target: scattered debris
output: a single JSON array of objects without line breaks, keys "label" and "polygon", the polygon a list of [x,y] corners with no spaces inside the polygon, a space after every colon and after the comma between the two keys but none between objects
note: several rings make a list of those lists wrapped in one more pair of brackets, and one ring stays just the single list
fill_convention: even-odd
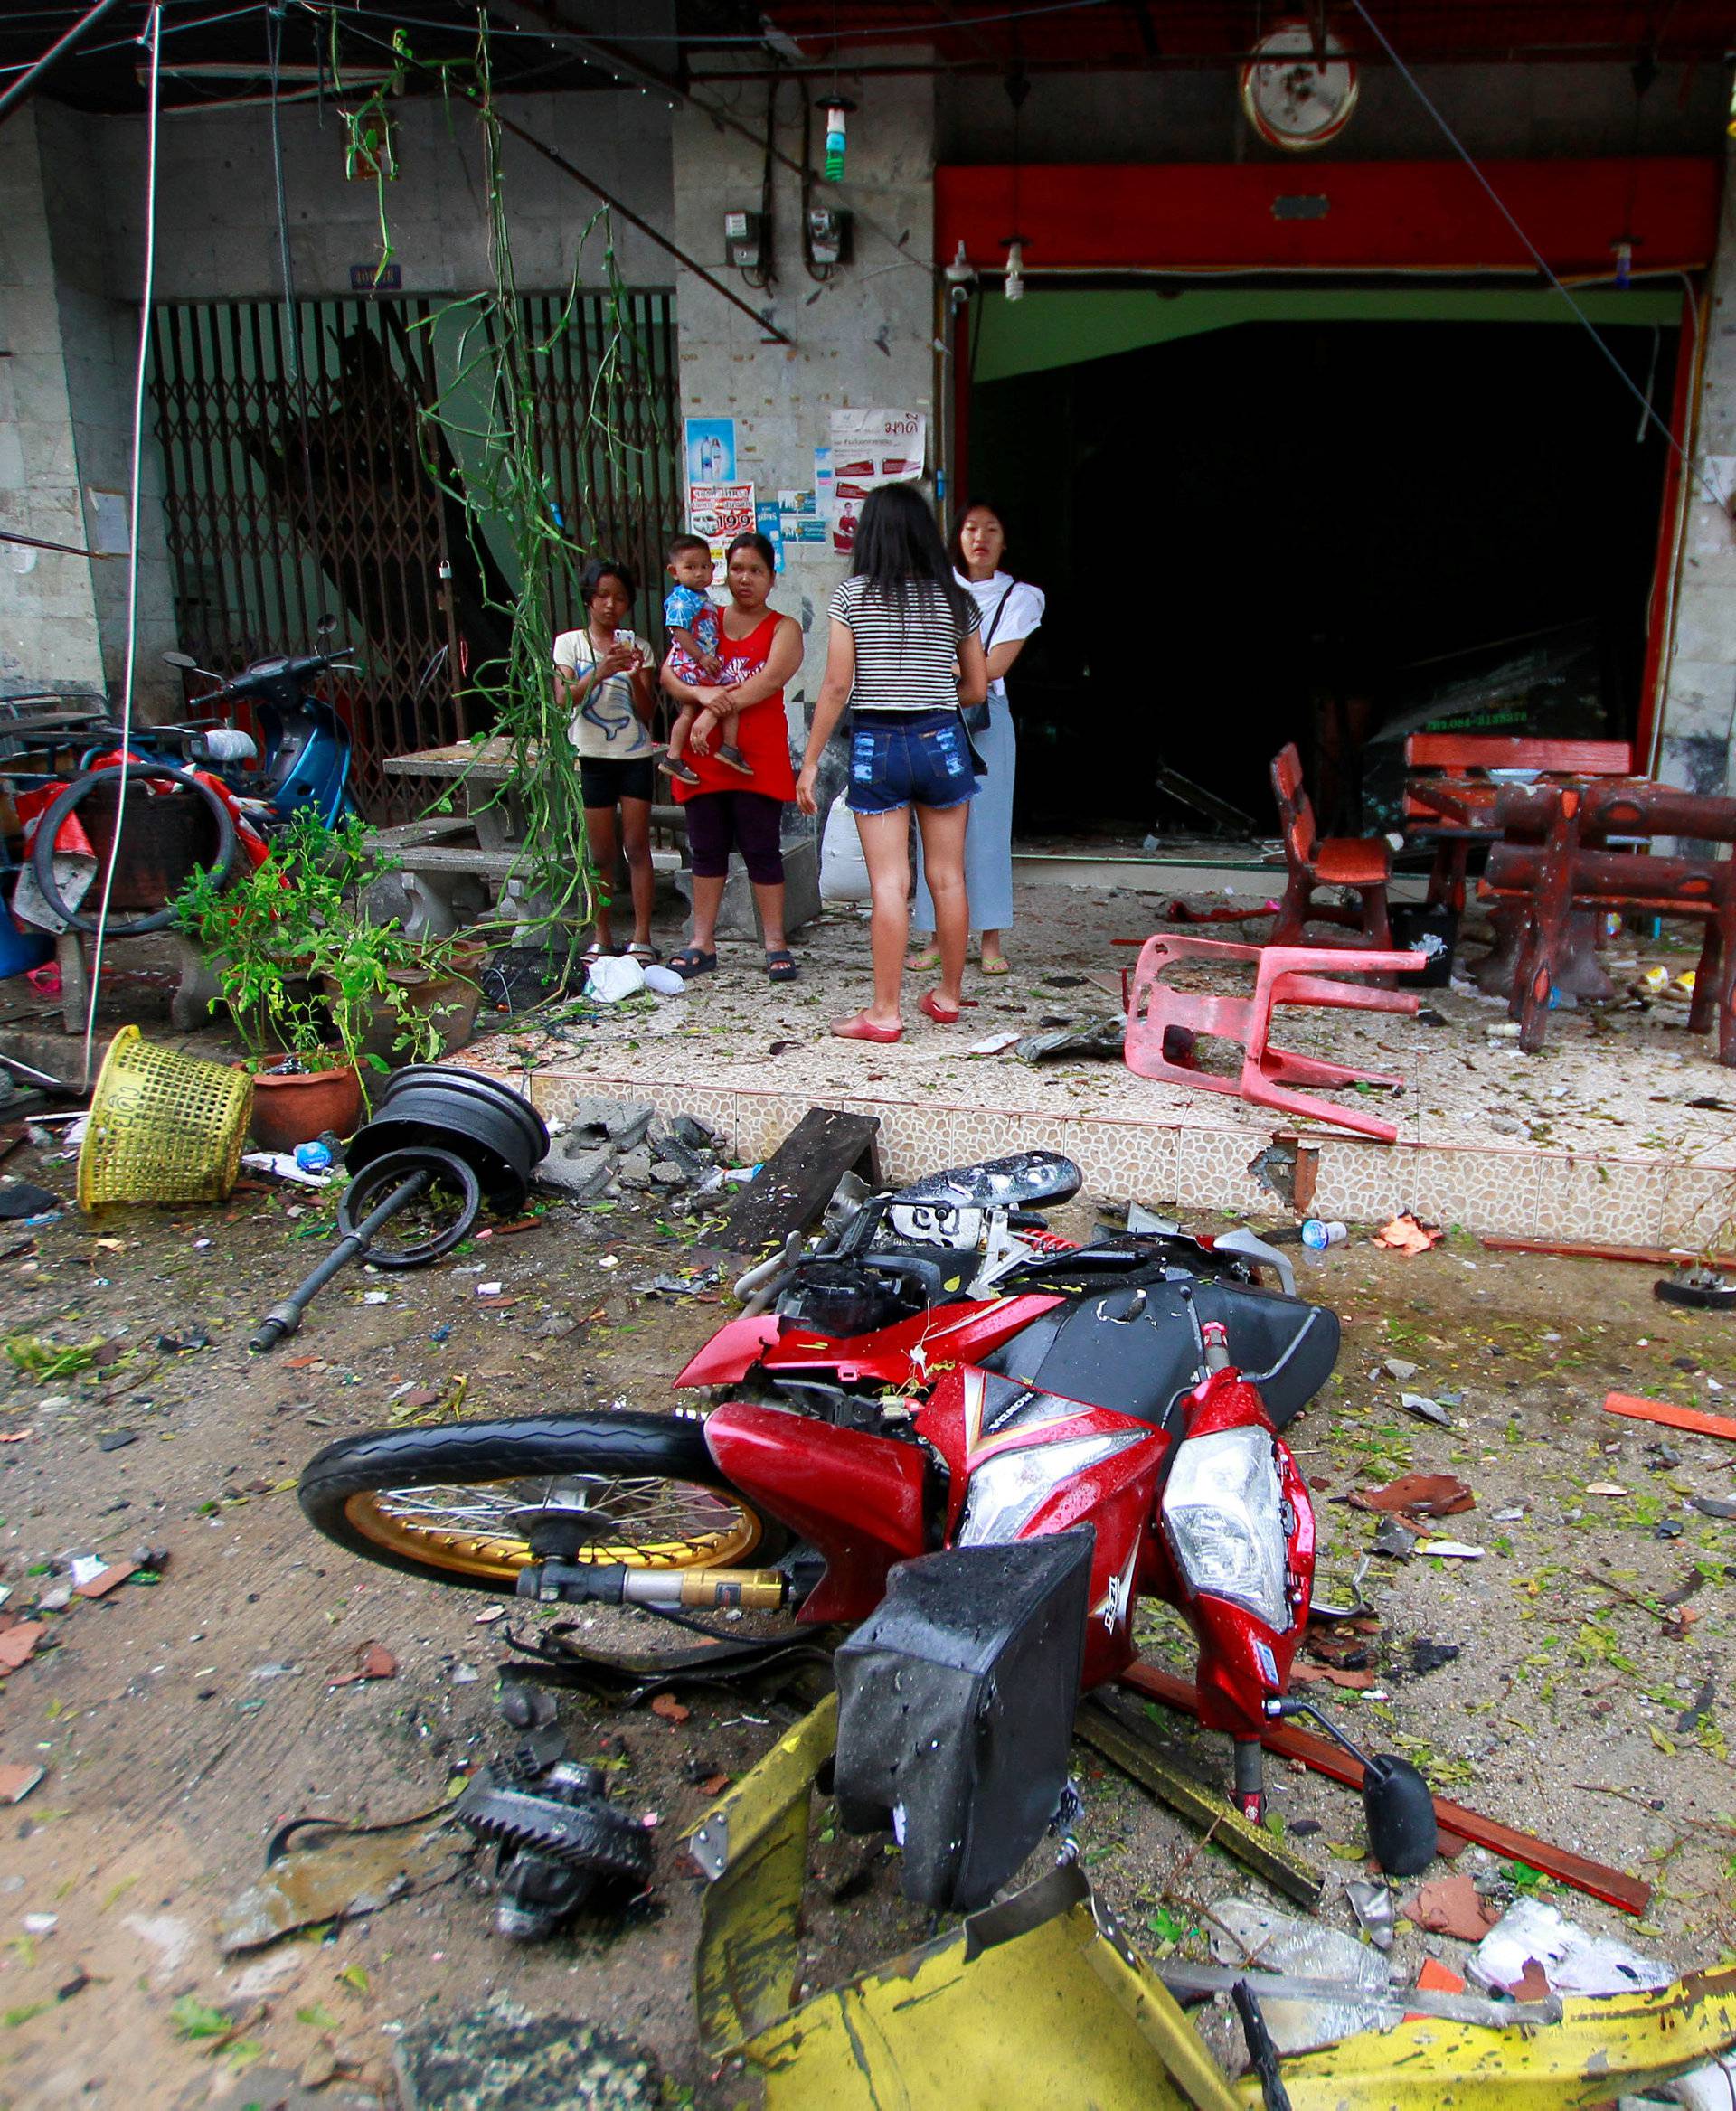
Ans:
[{"label": "scattered debris", "polygon": [[356,1654],[355,1668],[329,1681],[329,1684],[334,1688],[366,1682],[388,1680],[396,1676],[399,1667],[397,1658],[379,1643],[370,1642],[360,1646]]},{"label": "scattered debris", "polygon": [[1466,1542],[1449,1540],[1424,1540],[1420,1541],[1416,1550],[1425,1557],[1473,1560],[1483,1559],[1486,1551],[1483,1548]]},{"label": "scattered debris", "polygon": [[1127,1018],[1120,1013],[1094,1017],[1080,1024],[1037,1032],[1016,1040],[1012,1051],[1020,1060],[1032,1064],[1069,1057],[1118,1060],[1123,1056],[1127,1027]]},{"label": "scattered debris", "polygon": [[1416,1676],[1427,1675],[1458,1660],[1462,1654],[1460,1645],[1439,1643],[1419,1636],[1410,1645],[1410,1668]]},{"label": "scattered debris", "polygon": [[631,2042],[580,2018],[534,2014],[503,1995],[478,2010],[409,2023],[398,2038],[392,2062],[405,2111],[562,2111],[582,2106],[589,2111],[655,2111],[668,2100],[652,2059]]},{"label": "scattered debris", "polygon": [[1402,1908],[1405,1916],[1423,1929],[1468,1942],[1479,1942],[1495,1925],[1499,1915],[1482,1899],[1470,1875],[1458,1873],[1422,1885]]},{"label": "scattered debris", "polygon": [[1443,1404],[1433,1397],[1408,1391],[1401,1393],[1401,1404],[1404,1409],[1420,1418],[1448,1429],[1454,1427],[1451,1417]]},{"label": "scattered debris", "polygon": [[1266,1996],[1261,2004],[1267,2025],[1280,2051],[1289,2056],[1331,2043],[1370,2026],[1369,2004],[1378,2003],[1390,1989],[1391,1970],[1381,1950],[1316,1921],[1301,1921],[1252,1901],[1231,1898],[1215,1902],[1205,1918],[1212,1955],[1220,1963],[1335,1984],[1342,1990],[1337,2001],[1300,2003]]},{"label": "scattered debris", "polygon": [[1599,1995],[1658,1990],[1670,1985],[1673,1975],[1668,1967],[1640,1955],[1616,1938],[1593,1936],[1564,1918],[1557,1908],[1532,1897],[1522,1897],[1512,1905],[1493,1930],[1482,1938],[1467,1968],[1474,1982],[1495,1991],[1511,1992],[1524,1983],[1527,1965],[1540,1966],[1550,1990],[1561,1993]]},{"label": "scattered debris", "polygon": [[555,1129],[552,1149],[535,1171],[538,1183],[579,1202],[598,1202],[656,1188],[665,1191],[660,1205],[689,1212],[722,1184],[728,1154],[722,1137],[689,1114],[662,1118],[650,1104],[593,1095],[580,1098]]},{"label": "scattered debris", "polygon": [[1376,1489],[1355,1488],[1346,1499],[1353,1508],[1383,1512],[1410,1520],[1453,1516],[1476,1508],[1476,1496],[1467,1484],[1451,1475],[1410,1473]]},{"label": "scattered debris", "polygon": [[21,1763],[0,1763],[0,1803],[17,1805],[45,1778],[46,1769],[43,1766]]},{"label": "scattered debris", "polygon": [[1400,1560],[1409,1560],[1415,1550],[1420,1535],[1406,1527],[1395,1517],[1388,1516],[1383,1518],[1371,1543],[1373,1551]]},{"label": "scattered debris", "polygon": [[1411,1212],[1405,1212],[1392,1219],[1373,1236],[1373,1244],[1414,1258],[1439,1244],[1444,1235],[1439,1227],[1422,1224]]},{"label": "scattered debris", "polygon": [[[452,1877],[467,1842],[449,1826],[453,1807],[444,1804],[412,1817],[379,1825],[351,1827],[323,1819],[301,1819],[279,1830],[268,1850],[266,1874],[223,1911],[218,1922],[219,1946],[226,1956],[261,1947],[298,1928],[344,1919],[378,1909],[411,1890]],[[314,1826],[333,1835],[324,1845],[288,1850],[292,1834]]]},{"label": "scattered debris", "polygon": [[1696,1409],[1676,1407],[1667,1402],[1612,1391],[1607,1395],[1603,1404],[1606,1412],[1709,1437],[1736,1440],[1736,1419]]},{"label": "scattered debris", "polygon": [[1383,1881],[1358,1879],[1346,1883],[1345,1894],[1360,1927],[1378,1950],[1388,1951],[1394,1938],[1396,1917],[1391,1888]]},{"label": "scattered debris", "polygon": [[796,1233],[806,1233],[821,1217],[844,1175],[855,1173],[875,1190],[882,1185],[877,1141],[880,1126],[879,1117],[811,1107],[732,1203],[719,1242],[732,1251],[753,1254]]}]

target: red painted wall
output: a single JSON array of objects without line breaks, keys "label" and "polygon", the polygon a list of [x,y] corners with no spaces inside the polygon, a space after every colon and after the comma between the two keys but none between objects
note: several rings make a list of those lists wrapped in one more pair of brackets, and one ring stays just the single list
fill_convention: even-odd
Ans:
[{"label": "red painted wall", "polygon": [[[940,166],[935,183],[935,259],[949,262],[961,238],[977,268],[1002,261],[1004,238],[1017,231],[1026,238],[1026,270],[1038,278],[1047,269],[1236,269],[1534,271],[1529,254],[1467,167],[1458,160],[1399,163],[1297,161],[1280,165],[1070,165],[1025,167],[1018,179],[1018,229],[1014,228],[1014,173],[1010,166]],[[1487,178],[1557,274],[1609,275],[1613,240],[1625,233],[1636,238],[1636,271],[1703,268],[1715,251],[1722,162],[1711,157],[1489,162]],[[1318,217],[1281,217],[1287,202],[1322,201]]]}]

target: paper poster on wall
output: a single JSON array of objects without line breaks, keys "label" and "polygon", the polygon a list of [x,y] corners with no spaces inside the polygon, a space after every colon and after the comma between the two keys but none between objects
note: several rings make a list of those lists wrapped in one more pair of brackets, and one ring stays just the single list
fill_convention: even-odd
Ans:
[{"label": "paper poster on wall", "polygon": [[926,418],[920,412],[880,409],[833,410],[830,422],[833,503],[831,521],[833,548],[843,554],[851,551],[863,503],[873,491],[888,483],[910,481],[922,476],[926,457]]},{"label": "paper poster on wall", "polygon": [[757,522],[754,486],[750,484],[690,485],[688,495],[688,528],[691,532],[704,537],[711,547],[713,584],[723,584],[727,575],[725,556],[729,543],[740,533],[755,531]]},{"label": "paper poster on wall", "polygon": [[835,503],[833,457],[830,447],[816,448],[814,457],[816,510],[823,523],[829,528]]},{"label": "paper poster on wall", "polygon": [[816,492],[812,490],[780,489],[777,495],[782,538],[786,543],[824,544],[826,540],[826,523],[821,514]]},{"label": "paper poster on wall", "polygon": [[775,570],[781,574],[785,569],[785,541],[782,514],[778,504],[772,502],[760,502],[756,504],[756,529],[772,543],[775,559]]},{"label": "paper poster on wall", "polygon": [[684,422],[685,480],[688,485],[712,485],[735,482],[737,475],[736,420],[732,418],[688,418]]}]

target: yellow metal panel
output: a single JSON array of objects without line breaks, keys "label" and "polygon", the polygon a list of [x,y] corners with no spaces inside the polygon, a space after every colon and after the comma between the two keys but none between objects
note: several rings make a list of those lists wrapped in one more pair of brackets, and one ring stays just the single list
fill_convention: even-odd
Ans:
[{"label": "yellow metal panel", "polygon": [[[1003,2111],[1025,2104],[1076,2111],[1237,2111],[1237,2099],[1172,1998],[1138,1959],[1099,1929],[1082,1874],[1062,1869],[1005,1906],[974,1917],[952,1935],[811,2000],[742,2049],[766,2072],[768,2111]],[[1061,1908],[1022,1927],[1052,1899]]]},{"label": "yellow metal panel", "polygon": [[[1498,2031],[1420,2019],[1386,2032],[1362,2033],[1326,2050],[1283,2062],[1283,2077],[1294,2111],[1560,2111],[1603,2104],[1681,2074],[1736,2045],[1736,1967],[1692,1974],[1657,1993],[1564,2001],[1562,2021],[1531,2031]],[[1260,2106],[1259,2085],[1246,2076],[1238,2087],[1242,2106]]]}]

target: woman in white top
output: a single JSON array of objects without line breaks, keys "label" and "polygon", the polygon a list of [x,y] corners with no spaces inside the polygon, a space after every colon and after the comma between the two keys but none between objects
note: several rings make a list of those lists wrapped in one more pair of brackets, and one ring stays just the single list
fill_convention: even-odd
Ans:
[{"label": "woman in white top", "polygon": [[[957,575],[979,606],[989,682],[987,728],[972,735],[986,768],[971,811],[966,841],[965,869],[971,919],[980,932],[980,967],[985,975],[1002,975],[1009,970],[1002,938],[1014,921],[1011,840],[1017,743],[1004,677],[1044,616],[1043,591],[1001,569],[1007,542],[1000,509],[989,503],[974,500],[959,516],[951,551]],[[919,845],[917,883],[910,917],[913,933],[927,938],[937,928]],[[930,946],[917,954],[910,964],[920,970],[936,966],[939,955]]]},{"label": "woman in white top", "polygon": [[620,853],[627,863],[635,932],[627,954],[644,964],[658,957],[649,938],[656,887],[649,837],[655,749],[648,728],[656,707],[652,655],[646,644],[624,626],[637,589],[631,570],[618,561],[592,559],[580,577],[580,594],[587,617],[585,627],[560,634],[553,647],[557,703],[572,708],[569,734],[578,752],[586,827],[599,886],[592,941],[584,957],[588,963],[615,952],[608,896]]}]

